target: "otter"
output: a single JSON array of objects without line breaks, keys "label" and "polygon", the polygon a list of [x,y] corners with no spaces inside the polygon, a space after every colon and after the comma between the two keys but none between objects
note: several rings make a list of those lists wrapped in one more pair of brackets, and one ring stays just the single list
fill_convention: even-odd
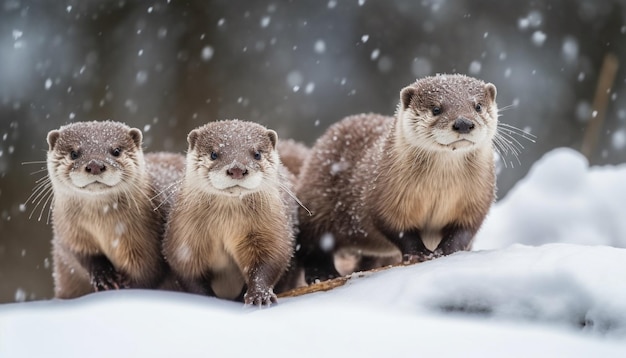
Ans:
[{"label": "otter", "polygon": [[185,174],[180,188],[176,194],[174,207],[166,229],[164,251],[167,260],[183,289],[189,292],[222,298],[242,301],[247,305],[268,306],[277,301],[274,288],[289,265],[293,255],[297,220],[297,205],[292,193],[293,176],[281,163],[276,150],[277,140],[276,132],[256,123],[237,120],[225,120],[208,123],[191,131],[188,136],[188,148]]},{"label": "otter", "polygon": [[348,271],[366,270],[389,264],[421,261],[471,248],[472,241],[495,198],[494,139],[498,122],[495,85],[463,75],[455,74],[422,78],[401,90],[399,103],[394,118],[375,114],[364,114],[348,117],[333,125],[316,142],[303,166],[295,193],[313,214],[300,210],[299,250],[296,254],[299,270],[304,269],[307,282],[339,276],[333,258],[348,254],[357,256],[356,264]]},{"label": "otter", "polygon": [[161,253],[161,244],[175,183],[182,178],[185,156],[169,153],[153,153],[144,155],[142,148],[142,131],[119,122],[107,121],[92,121],[69,124],[48,133],[47,168],[53,195],[52,210],[53,237],[52,241],[54,290],[56,298],[73,298],[97,291],[126,288],[158,288],[162,285],[173,285],[166,280],[168,269]]}]

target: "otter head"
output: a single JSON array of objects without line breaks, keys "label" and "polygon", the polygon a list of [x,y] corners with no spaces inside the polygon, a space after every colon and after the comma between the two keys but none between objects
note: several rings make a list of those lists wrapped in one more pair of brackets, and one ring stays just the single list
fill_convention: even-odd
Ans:
[{"label": "otter head", "polygon": [[71,195],[77,194],[97,195],[128,191],[131,187],[136,186],[137,174],[143,172],[142,132],[138,129],[131,128],[124,124],[110,121],[100,122],[78,122],[64,126],[57,130],[53,130],[48,133],[47,140],[49,146],[47,161],[49,176],[55,189],[63,191]]},{"label": "otter head", "polygon": [[439,75],[422,79],[403,89],[400,94],[400,104],[398,110],[398,117],[401,122],[399,127],[407,143],[423,150],[440,151],[451,151],[466,152],[491,143],[496,132],[498,112],[496,101],[496,87],[492,84],[470,77],[462,75]]},{"label": "otter head", "polygon": [[191,131],[188,136],[187,172],[186,176],[188,185],[194,185],[199,189],[211,194],[219,194],[231,196],[241,196],[261,190],[268,181],[276,181],[277,167],[279,160],[275,148],[277,140],[277,133],[255,123],[236,120],[229,120],[210,123]]}]

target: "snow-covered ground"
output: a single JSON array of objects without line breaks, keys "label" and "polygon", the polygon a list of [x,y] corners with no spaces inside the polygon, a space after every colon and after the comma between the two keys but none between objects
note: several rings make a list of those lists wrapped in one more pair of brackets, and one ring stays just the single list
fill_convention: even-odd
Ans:
[{"label": "snow-covered ground", "polygon": [[590,245],[605,245],[626,248],[626,163],[619,166],[589,167],[584,156],[572,149],[560,148],[548,153],[532,167],[527,177],[523,179],[494,207],[478,235],[473,249],[486,249],[503,248],[515,243],[520,243],[534,246],[549,243],[557,242]]},{"label": "snow-covered ground", "polygon": [[248,356],[261,357],[290,356],[343,357],[435,356],[530,357],[626,357],[626,249],[602,245],[626,246],[626,198],[623,187],[626,182],[626,166],[589,169],[578,152],[562,149],[550,153],[537,163],[527,178],[494,207],[476,241],[477,251],[460,253],[414,266],[396,268],[350,280],[345,286],[329,291],[283,300],[276,306],[263,310],[244,308],[239,304],[216,299],[178,293],[132,290],[94,294],[72,301],[48,301],[0,305],[0,357],[31,357],[54,356],[72,357],[149,356]]}]

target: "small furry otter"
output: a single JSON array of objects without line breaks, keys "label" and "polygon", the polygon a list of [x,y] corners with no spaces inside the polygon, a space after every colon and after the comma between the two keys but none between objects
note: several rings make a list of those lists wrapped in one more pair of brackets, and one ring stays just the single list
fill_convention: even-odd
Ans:
[{"label": "small furry otter", "polygon": [[182,177],[184,162],[183,155],[164,153],[142,154],[142,131],[118,122],[109,121],[101,122],[94,121],[73,123],[49,132],[47,138],[49,149],[47,155],[47,168],[54,197],[52,205],[54,281],[56,298],[73,298],[97,291],[124,288],[156,288],[163,284],[168,270],[161,252],[161,243],[173,184]]},{"label": "small furry otter", "polygon": [[365,270],[387,264],[398,263],[402,260],[414,262],[452,253],[459,250],[468,250],[495,197],[494,148],[493,141],[497,128],[496,86],[462,75],[441,75],[421,79],[400,91],[400,102],[394,117],[366,114],[351,116],[331,126],[315,144],[303,168],[295,193],[314,215],[300,210],[300,250],[296,253],[298,265],[305,269],[307,282],[338,276],[333,261],[333,255],[351,254],[357,256],[358,262],[352,270]]},{"label": "small furry otter", "polygon": [[181,186],[175,197],[175,204],[166,231],[164,250],[166,258],[183,288],[189,292],[240,300],[244,289],[243,301],[249,305],[269,305],[277,300],[273,289],[289,265],[293,254],[297,215],[296,201],[291,196],[292,176],[281,163],[276,150],[277,133],[253,122],[229,120],[209,123],[189,132],[186,172]]}]

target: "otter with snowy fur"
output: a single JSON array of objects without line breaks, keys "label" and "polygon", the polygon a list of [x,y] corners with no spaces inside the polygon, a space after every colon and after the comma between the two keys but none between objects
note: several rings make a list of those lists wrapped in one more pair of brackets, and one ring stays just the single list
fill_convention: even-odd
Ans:
[{"label": "otter with snowy fur", "polygon": [[462,75],[440,75],[421,79],[400,91],[400,102],[394,117],[366,114],[351,116],[331,126],[315,144],[302,169],[295,193],[314,215],[300,210],[300,225],[298,265],[305,270],[307,281],[338,276],[333,260],[347,253],[358,258],[352,270],[365,270],[387,264],[421,261],[462,250],[468,250],[495,197],[494,142],[498,120],[495,85]]},{"label": "otter with snowy fur", "polygon": [[142,141],[141,130],[113,121],[97,122],[73,123],[49,132],[47,138],[49,149],[47,155],[48,174],[53,195],[52,212],[53,236],[53,275],[56,298],[73,298],[97,291],[125,288],[158,288],[165,284],[168,269],[161,253],[161,245],[173,184],[182,177],[184,162],[183,155],[164,153],[144,154],[141,147]]},{"label": "otter with snowy fur", "polygon": [[230,120],[209,123],[189,132],[186,171],[182,184],[176,195],[174,207],[166,232],[164,247],[165,256],[183,288],[190,292],[230,299],[243,300],[246,304],[264,306],[276,302],[274,287],[288,267],[294,251],[294,240],[297,218],[297,206],[291,192],[293,177],[281,163],[276,150],[277,138],[276,132],[253,122]]}]

